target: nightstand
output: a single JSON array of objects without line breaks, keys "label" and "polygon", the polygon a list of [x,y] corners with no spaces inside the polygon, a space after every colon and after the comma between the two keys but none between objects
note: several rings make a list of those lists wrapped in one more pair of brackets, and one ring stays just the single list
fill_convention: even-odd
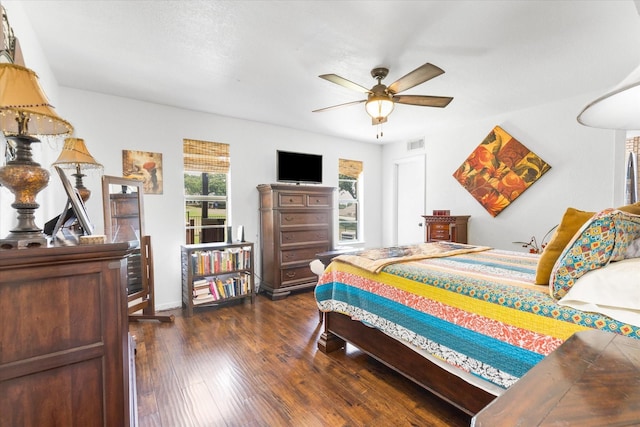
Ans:
[{"label": "nightstand", "polygon": [[430,215],[423,215],[426,227],[425,228],[425,242],[440,241],[447,241],[467,244],[467,223],[470,216]]}]

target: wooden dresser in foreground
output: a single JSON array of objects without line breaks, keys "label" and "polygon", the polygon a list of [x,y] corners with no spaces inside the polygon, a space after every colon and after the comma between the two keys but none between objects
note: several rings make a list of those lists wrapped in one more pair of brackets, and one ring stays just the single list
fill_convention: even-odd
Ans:
[{"label": "wooden dresser in foreground", "polygon": [[576,333],[558,348],[534,367],[504,393],[476,415],[471,422],[473,427],[516,426],[626,426],[637,425],[640,421],[640,340],[598,330],[588,330]]},{"label": "wooden dresser in foreground", "polygon": [[126,279],[128,243],[0,251],[0,426],[129,426],[135,419],[135,408],[130,407],[130,398],[135,396],[135,383],[131,391],[130,377]]},{"label": "wooden dresser in foreground", "polygon": [[258,186],[260,201],[261,245],[261,288],[274,300],[285,298],[291,291],[315,287],[318,278],[311,270],[309,264],[315,258],[316,254],[330,250],[333,246],[333,210],[334,188],[330,187],[304,185],[266,184]]},{"label": "wooden dresser in foreground", "polygon": [[425,228],[425,242],[440,241],[447,241],[467,244],[467,224],[470,216],[428,215],[423,215],[426,227]]}]

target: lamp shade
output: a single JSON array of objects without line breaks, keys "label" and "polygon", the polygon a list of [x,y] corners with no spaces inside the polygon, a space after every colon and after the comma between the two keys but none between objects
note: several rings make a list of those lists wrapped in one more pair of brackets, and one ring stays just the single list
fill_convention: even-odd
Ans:
[{"label": "lamp shade", "polygon": [[[0,63],[0,128],[4,134],[55,135],[67,134],[73,131],[72,125],[57,115],[40,87],[36,73],[29,69],[16,64]],[[28,132],[25,128],[28,122]]]},{"label": "lamp shade", "polygon": [[385,118],[393,111],[394,107],[394,103],[389,96],[381,95],[370,95],[365,105],[365,108],[368,114],[374,119]]},{"label": "lamp shade", "polygon": [[70,137],[65,139],[65,142],[62,150],[57,160],[52,164],[65,168],[75,168],[80,165],[82,169],[102,169],[103,167],[89,152],[83,139]]},{"label": "lamp shade", "polygon": [[587,105],[577,117],[578,122],[586,126],[609,129],[632,130],[640,130],[640,65],[625,79],[611,91]]}]

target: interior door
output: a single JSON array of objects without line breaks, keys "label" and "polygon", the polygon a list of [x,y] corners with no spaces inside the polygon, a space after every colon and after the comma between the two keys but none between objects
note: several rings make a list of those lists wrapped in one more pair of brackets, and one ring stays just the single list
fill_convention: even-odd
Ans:
[{"label": "interior door", "polygon": [[424,241],[424,225],[422,216],[425,212],[425,156],[421,155],[396,161],[395,165],[396,179],[396,240],[396,245],[405,245],[419,243]]}]

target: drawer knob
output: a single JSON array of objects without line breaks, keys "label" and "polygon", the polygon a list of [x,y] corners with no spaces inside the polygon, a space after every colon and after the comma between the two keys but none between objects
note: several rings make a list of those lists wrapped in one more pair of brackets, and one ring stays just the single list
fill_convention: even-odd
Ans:
[{"label": "drawer knob", "polygon": [[294,272],[287,272],[286,274],[287,278],[291,278],[290,279],[295,277],[296,275],[296,273]]},{"label": "drawer knob", "polygon": [[291,216],[287,216],[283,218],[286,220],[284,221],[291,221],[295,218]]},{"label": "drawer knob", "polygon": [[289,202],[293,202],[293,199],[291,198],[290,197]]}]

